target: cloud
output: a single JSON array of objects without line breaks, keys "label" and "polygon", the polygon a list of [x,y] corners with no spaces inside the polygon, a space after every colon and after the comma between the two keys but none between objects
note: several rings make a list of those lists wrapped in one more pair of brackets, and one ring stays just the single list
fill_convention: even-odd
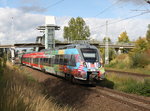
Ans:
[{"label": "cloud", "polygon": [[[40,35],[42,35],[35,29],[39,26],[44,24],[45,17],[44,15],[36,14],[26,13],[14,8],[0,8],[0,33],[0,43],[3,44],[12,44],[17,42],[18,43],[35,42],[36,37]],[[130,39],[131,40],[135,40],[140,36],[144,37],[146,33],[148,24],[150,24],[150,19],[130,19],[132,20],[127,20],[114,24],[108,26],[108,35],[113,41],[117,40],[118,37],[121,32],[126,31]],[[105,26],[103,27],[100,26],[104,24],[105,24],[106,20],[108,20],[108,19],[92,18],[84,18],[85,22],[86,20],[87,25],[89,25],[91,33],[91,37],[98,40],[102,40],[105,36]],[[61,26],[61,30],[57,31],[56,32],[56,39],[61,40],[63,40],[63,27],[68,25],[68,23],[71,17],[56,17],[56,24],[59,26]],[[120,20],[118,19],[109,19],[109,21],[111,22]],[[12,31],[12,22],[11,18],[13,17],[13,22],[14,26]]]},{"label": "cloud", "polygon": [[[118,39],[118,37],[122,32],[127,31],[127,33],[129,37],[130,40],[134,40],[139,39],[137,38],[141,36],[143,37],[145,36],[147,29],[148,24],[150,24],[150,20],[148,19],[127,19],[129,20],[124,20],[124,21],[109,25],[108,26],[108,35],[111,39],[113,41],[117,41]],[[104,40],[103,39],[106,35],[106,25],[105,27],[106,20],[109,20],[109,22],[119,21],[121,19],[108,19],[92,18],[84,18],[84,21],[85,19],[87,25],[90,27],[91,37],[91,38],[96,39],[100,41]],[[62,17],[58,18],[58,16],[56,20],[58,20],[60,21],[56,23],[61,26],[62,26],[60,31],[57,32],[57,36],[58,38],[62,38],[63,32],[63,27],[68,25],[68,20],[69,22],[70,17],[66,18],[68,17]],[[101,26],[104,25],[103,27]]]},{"label": "cloud", "polygon": [[128,3],[132,3],[136,5],[140,5],[143,4],[141,5],[146,4],[146,1],[144,0],[116,0],[119,2]]},{"label": "cloud", "polygon": [[[24,13],[21,11],[17,9],[11,8],[0,8],[0,28],[0,43],[3,44],[11,44],[15,42],[34,42],[37,35],[38,36],[40,32],[35,29],[40,25],[44,24],[44,16],[42,15],[26,13]],[[13,31],[12,28],[12,16],[13,18]]]},{"label": "cloud", "polygon": [[38,3],[42,0],[20,0],[20,3],[27,4],[33,4]]},{"label": "cloud", "polygon": [[47,10],[44,8],[39,6],[35,6],[33,5],[31,6],[21,6],[20,9],[24,12],[45,12]]},{"label": "cloud", "polygon": [[22,0],[20,1],[19,2],[20,6],[19,9],[20,9],[24,12],[43,12],[48,11],[43,7],[42,7],[41,3],[42,5],[42,0]]}]

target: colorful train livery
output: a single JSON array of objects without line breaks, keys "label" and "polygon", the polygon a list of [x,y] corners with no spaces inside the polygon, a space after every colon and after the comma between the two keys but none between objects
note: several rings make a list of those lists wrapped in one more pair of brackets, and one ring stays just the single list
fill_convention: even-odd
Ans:
[{"label": "colorful train livery", "polygon": [[37,69],[57,75],[67,78],[68,78],[73,81],[74,80],[87,81],[85,82],[91,83],[95,81],[96,80],[103,80],[105,77],[105,71],[102,65],[102,59],[100,55],[99,50],[94,46],[92,46],[88,44],[72,44],[74,45],[69,45],[61,47],[62,48],[57,48],[54,50],[43,50],[39,52],[35,52],[23,54],[22,57],[21,63]]}]

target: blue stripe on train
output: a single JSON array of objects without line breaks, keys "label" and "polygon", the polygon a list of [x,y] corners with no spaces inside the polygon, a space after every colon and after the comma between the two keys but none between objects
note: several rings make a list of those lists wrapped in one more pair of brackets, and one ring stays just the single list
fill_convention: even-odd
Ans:
[{"label": "blue stripe on train", "polygon": [[65,54],[79,54],[78,50],[74,48],[75,49],[65,49]]}]

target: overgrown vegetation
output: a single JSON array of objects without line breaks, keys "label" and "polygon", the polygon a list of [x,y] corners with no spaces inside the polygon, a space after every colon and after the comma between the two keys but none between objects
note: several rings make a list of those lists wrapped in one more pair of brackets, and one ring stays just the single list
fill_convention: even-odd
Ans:
[{"label": "overgrown vegetation", "polygon": [[4,57],[0,57],[0,80],[1,80],[3,75],[4,69],[6,66],[6,58]]},{"label": "overgrown vegetation", "polygon": [[140,72],[145,71],[142,73],[150,74],[150,38],[149,40],[150,36],[150,27],[149,25],[148,30],[146,36],[146,37],[141,38],[140,36],[139,39],[135,41],[135,48],[131,50],[128,54],[123,54],[116,56],[116,58],[111,61],[109,65],[105,66],[107,67],[119,69],[125,69],[131,71],[129,70],[134,70],[134,71],[138,69],[143,70]]},{"label": "overgrown vegetation", "polygon": [[[141,80],[140,81],[134,78],[132,78],[128,76],[124,77],[113,74],[109,75],[107,75],[107,80],[102,82],[102,84],[101,85],[106,87],[111,88],[122,91],[128,93],[138,94],[139,95],[146,96],[150,97],[150,77],[149,79],[145,79]],[[113,82],[113,86],[112,84]]]},{"label": "overgrown vegetation", "polygon": [[46,97],[48,96],[42,93],[44,89],[43,89],[42,85],[41,85],[30,76],[26,76],[22,74],[25,73],[22,69],[20,69],[17,67],[13,67],[13,69],[7,68],[5,68],[4,73],[0,80],[0,111],[71,111],[72,109],[66,106],[67,107],[62,107],[58,105],[54,99]]},{"label": "overgrown vegetation", "polygon": [[130,72],[135,72],[145,74],[150,74],[150,57],[149,59],[150,55],[146,52],[144,53],[138,53],[130,55],[128,54],[123,54],[119,55],[114,59],[110,62],[110,64],[106,66],[106,70],[108,67],[108,69],[112,69],[113,71],[113,69],[118,70]]},{"label": "overgrown vegetation", "polygon": [[118,55],[115,59],[112,60],[108,66],[114,68],[124,69],[125,68],[129,68],[129,65],[131,62],[128,55],[126,54],[120,54],[122,55]]},{"label": "overgrown vegetation", "polygon": [[[149,24],[148,30],[146,36],[146,37],[141,38],[140,36],[139,39],[134,42],[135,44],[135,48],[130,51],[129,52],[129,53],[117,55],[114,59],[111,60],[110,64],[105,67],[109,67],[109,69],[112,69],[130,72],[135,72],[145,74],[150,74],[150,26]],[[123,76],[123,77],[118,75],[112,74],[111,75],[107,75],[107,80],[103,82],[103,85],[107,87],[112,88],[112,84],[109,83],[112,83],[107,81],[112,81],[113,83],[113,87],[114,89],[129,93],[132,93],[145,96],[150,96],[150,78],[142,80],[136,80],[136,78],[132,78],[129,76]],[[121,40],[121,38],[122,37],[122,41],[128,42],[128,39],[123,39],[124,36],[122,36],[121,35],[119,39]]]}]

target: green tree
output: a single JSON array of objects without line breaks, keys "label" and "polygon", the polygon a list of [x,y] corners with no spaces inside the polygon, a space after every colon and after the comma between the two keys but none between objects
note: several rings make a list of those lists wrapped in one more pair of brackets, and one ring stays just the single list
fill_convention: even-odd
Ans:
[{"label": "green tree", "polygon": [[139,38],[135,43],[135,48],[132,50],[135,52],[142,52],[146,51],[148,47],[147,46],[147,42],[145,38],[143,38],[139,37]]},{"label": "green tree", "polygon": [[69,31],[69,27],[64,27],[64,31],[63,36],[65,40],[70,41]]},{"label": "green tree", "polygon": [[67,41],[80,40],[88,40],[89,39],[90,33],[89,27],[88,27],[83,19],[84,18],[78,17],[75,19],[76,18],[71,18],[68,24],[68,28],[66,25],[64,28],[64,34],[63,32],[64,39],[69,40]]},{"label": "green tree", "polygon": [[[107,42],[106,41],[106,37],[103,38],[103,43]],[[108,36],[108,43],[111,43],[111,40]]]},{"label": "green tree", "polygon": [[125,43],[129,43],[129,38],[126,31],[124,32],[122,32],[118,38],[118,42]]}]

